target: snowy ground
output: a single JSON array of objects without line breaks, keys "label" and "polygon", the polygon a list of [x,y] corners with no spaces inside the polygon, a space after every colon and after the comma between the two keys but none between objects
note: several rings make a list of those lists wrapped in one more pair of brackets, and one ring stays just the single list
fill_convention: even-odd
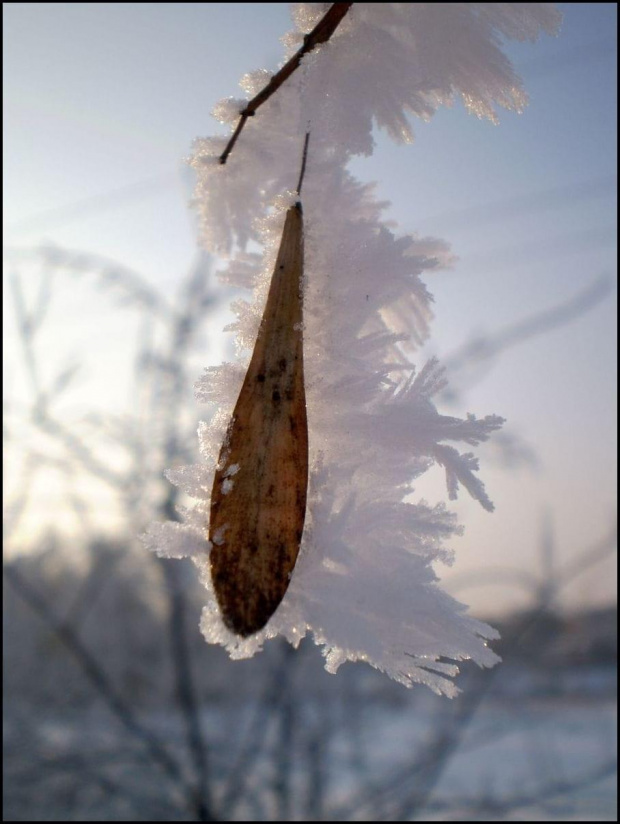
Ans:
[{"label": "snowy ground", "polygon": [[[388,693],[356,692],[310,693],[287,709],[286,723],[265,704],[257,713],[254,701],[220,703],[203,713],[210,753],[209,769],[214,780],[214,801],[222,820],[412,820],[616,820],[616,704],[613,672],[582,671],[566,674],[560,693],[543,689],[539,679],[515,670],[505,674],[454,743],[436,734],[445,720],[448,738],[454,731],[450,716],[457,704],[417,690]],[[129,737],[105,711],[81,710],[44,717],[14,710],[5,720],[4,820],[192,820],[182,793],[144,754],[143,746]],[[183,724],[168,713],[142,717],[183,764]],[[254,722],[255,741],[247,731]],[[444,744],[450,757],[441,758]]]}]

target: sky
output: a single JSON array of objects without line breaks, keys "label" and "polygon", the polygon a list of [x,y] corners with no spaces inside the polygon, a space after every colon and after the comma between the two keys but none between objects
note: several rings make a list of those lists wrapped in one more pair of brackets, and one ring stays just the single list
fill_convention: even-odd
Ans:
[{"label": "sky", "polygon": [[[491,516],[465,497],[454,505],[466,530],[454,545],[458,558],[452,570],[437,570],[454,592],[485,614],[523,603],[526,595],[496,581],[472,586],[477,570],[516,568],[542,574],[544,535],[552,534],[558,563],[568,562],[605,537],[616,515],[616,285],[617,4],[559,4],[565,16],[559,36],[530,44],[506,45],[531,100],[522,115],[500,111],[499,127],[467,114],[461,105],[442,110],[428,122],[414,122],[415,143],[399,147],[377,132],[375,153],[350,164],[358,178],[377,181],[379,198],[391,202],[388,214],[402,231],[438,236],[449,242],[458,259],[453,268],[426,278],[435,299],[435,322],[421,359],[433,353],[449,364],[472,337],[505,335],[515,326],[571,302],[601,278],[608,284],[608,295],[570,321],[536,335],[505,337],[506,347],[486,367],[453,374],[455,393],[440,411],[502,414],[509,435],[528,445],[534,464],[506,468],[492,448],[481,450],[482,474],[497,510]],[[121,3],[105,4],[4,3],[4,247],[26,249],[44,242],[101,254],[134,268],[165,292],[174,290],[198,253],[195,220],[189,205],[193,178],[185,163],[194,138],[223,132],[209,112],[221,98],[240,95],[238,81],[244,73],[259,68],[276,69],[284,51],[278,39],[291,28],[288,4]],[[71,399],[79,406],[121,407],[129,402],[123,368],[132,340],[125,317],[80,285],[61,297],[48,343],[50,359],[60,363],[87,349],[95,365],[87,371]],[[615,596],[615,566],[608,559],[565,590],[565,606],[609,603]],[[6,399],[24,392],[10,313],[5,330]],[[432,472],[419,491],[427,497],[446,498],[441,474]],[[44,495],[30,517],[33,531],[58,504]],[[204,363],[217,361],[226,350],[226,337],[214,339]]]}]

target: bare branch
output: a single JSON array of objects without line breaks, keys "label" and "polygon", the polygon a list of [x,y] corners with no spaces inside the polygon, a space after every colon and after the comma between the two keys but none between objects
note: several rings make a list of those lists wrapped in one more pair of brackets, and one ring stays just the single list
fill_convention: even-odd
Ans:
[{"label": "bare branch", "polygon": [[269,99],[294,72],[299,66],[302,58],[320,44],[328,41],[346,14],[353,3],[344,2],[342,3],[334,3],[314,29],[304,37],[303,45],[275,75],[271,78],[269,82],[255,97],[251,99],[241,113],[240,119],[224,151],[220,157],[220,164],[225,164],[248,118],[254,116],[259,107]]},{"label": "bare branch", "polygon": [[216,821],[212,813],[208,779],[209,778],[206,742],[202,730],[195,684],[190,663],[191,656],[187,638],[185,597],[181,587],[177,568],[163,562],[163,558],[159,560],[167,584],[169,604],[168,628],[171,655],[173,661],[178,703],[185,723],[185,735],[188,749],[191,755],[196,775],[196,784],[194,805],[200,821]]},{"label": "bare branch", "polygon": [[30,606],[62,643],[75,660],[86,677],[110,710],[128,731],[142,742],[153,761],[159,765],[184,791],[188,791],[187,784],[176,761],[168,754],[154,734],[143,726],[138,720],[130,707],[120,696],[101,667],[79,638],[67,624],[60,622],[44,599],[34,590],[13,565],[5,565],[4,572],[7,580],[18,596]]},{"label": "bare branch", "polygon": [[611,278],[606,274],[595,279],[577,294],[566,301],[527,317],[496,333],[476,338],[462,345],[452,354],[443,359],[444,366],[450,373],[452,379],[454,374],[464,368],[490,360],[505,350],[538,335],[544,334],[567,324],[580,317],[596,306],[609,295],[613,287]]}]

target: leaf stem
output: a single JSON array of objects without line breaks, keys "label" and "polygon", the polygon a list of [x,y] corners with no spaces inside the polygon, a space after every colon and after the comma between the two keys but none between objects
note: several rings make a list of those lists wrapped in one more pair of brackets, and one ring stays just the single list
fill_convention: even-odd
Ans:
[{"label": "leaf stem", "polygon": [[297,186],[296,191],[299,196],[301,193],[301,189],[305,172],[306,166],[308,145],[310,134],[310,132],[307,132],[305,137],[300,175]]}]

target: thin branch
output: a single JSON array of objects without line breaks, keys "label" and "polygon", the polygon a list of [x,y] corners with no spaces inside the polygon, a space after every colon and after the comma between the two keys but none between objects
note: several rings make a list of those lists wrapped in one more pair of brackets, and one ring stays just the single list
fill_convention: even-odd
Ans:
[{"label": "thin branch", "polygon": [[178,183],[179,176],[177,172],[171,173],[160,174],[114,188],[68,203],[58,205],[29,215],[7,226],[8,233],[22,234],[32,232],[44,232],[105,211],[117,209],[120,203],[133,199],[140,199],[158,194]]},{"label": "thin branch", "polygon": [[247,786],[253,769],[263,753],[263,749],[267,741],[267,730],[273,718],[277,718],[286,694],[290,687],[291,671],[294,659],[291,654],[292,648],[287,646],[283,649],[281,661],[273,668],[262,693],[255,706],[255,712],[234,763],[229,771],[229,776],[221,798],[219,809],[225,820],[230,820],[236,807],[242,800],[246,800]]},{"label": "thin branch", "polygon": [[[454,713],[450,713],[420,755],[394,775],[383,785],[369,783],[369,787],[357,800],[355,811],[358,815],[361,810],[372,809],[376,817],[384,819],[388,816],[388,805],[394,805],[394,799],[399,798],[398,805],[389,815],[395,820],[411,820],[424,809],[428,809],[430,797],[456,750],[461,747],[465,733],[480,706],[494,684],[499,670],[481,671],[467,692],[460,697]],[[578,559],[559,572],[556,594],[572,580],[597,563],[615,548],[615,527],[605,538],[582,554]],[[503,655],[507,659],[547,611],[549,604],[545,603],[523,617],[505,642]],[[331,809],[330,814],[334,820],[352,814],[353,809],[342,806]]]},{"label": "thin branch", "polygon": [[104,552],[100,551],[102,547],[98,544],[90,543],[89,548],[93,555],[92,563],[89,574],[85,578],[67,611],[63,624],[76,628],[83,623],[89,611],[94,606],[101,591],[112,578],[112,570],[121,560],[121,553],[108,551]]},{"label": "thin branch", "polygon": [[510,585],[531,593],[535,592],[540,585],[540,581],[533,573],[517,568],[497,566],[493,567],[478,568],[452,577],[449,582],[450,592],[455,596],[463,589],[482,586]]},{"label": "thin branch", "polygon": [[614,524],[607,535],[600,542],[586,550],[564,566],[558,575],[558,586],[565,586],[578,576],[583,572],[588,570],[600,561],[617,551],[617,524]]},{"label": "thin branch", "polygon": [[283,821],[292,820],[292,808],[293,796],[291,782],[294,757],[294,738],[296,715],[295,698],[291,682],[296,653],[293,647],[287,645],[284,650],[284,659],[288,664],[286,685],[282,691],[279,721],[279,733],[276,744],[275,761],[275,774],[273,784],[273,791],[278,812],[278,820]]},{"label": "thin branch", "polygon": [[[169,606],[168,625],[170,649],[174,671],[177,701],[185,724],[185,740],[192,760],[196,778],[196,789],[194,795],[195,811],[199,821],[222,820],[215,817],[212,808],[209,780],[208,747],[201,723],[198,693],[191,664],[191,652],[189,648],[186,621],[186,604],[180,578],[180,570],[174,569],[162,559],[158,559],[166,582]],[[196,309],[196,303],[203,304],[203,300],[195,301],[204,291],[205,285],[203,268],[198,265],[190,281],[187,291],[177,312],[171,332],[171,345],[167,362],[170,366],[167,384],[167,408],[177,411],[169,416],[164,439],[164,459],[167,466],[178,460],[180,451],[179,413],[185,388],[184,372],[182,365],[201,319],[200,314]],[[170,486],[159,508],[162,515],[171,520],[179,520],[176,508],[178,489]]]},{"label": "thin branch", "polygon": [[450,810],[466,811],[485,813],[505,814],[516,809],[532,806],[536,804],[545,804],[556,798],[573,794],[581,789],[588,787],[614,775],[617,770],[617,759],[610,759],[585,775],[575,779],[560,781],[553,781],[535,790],[528,792],[521,791],[503,798],[492,798],[454,799],[444,802],[440,801],[429,804],[426,810],[434,812]]},{"label": "thin branch", "polygon": [[203,821],[222,820],[216,818],[212,812],[208,780],[209,776],[206,743],[203,736],[195,684],[190,663],[191,656],[187,639],[185,598],[181,589],[177,569],[165,563],[163,559],[159,559],[167,583],[169,602],[169,614],[168,623],[170,647],[174,670],[177,698],[185,726],[185,737],[187,746],[191,755],[196,776],[196,788],[194,794],[194,807],[198,820]]},{"label": "thin branch", "polygon": [[46,410],[34,415],[32,422],[42,431],[57,439],[73,457],[77,459],[83,468],[87,470],[94,476],[105,482],[114,489],[121,490],[126,486],[126,478],[125,474],[112,470],[103,462],[99,460],[80,438],[75,435],[66,427],[58,421],[52,418]]},{"label": "thin branch", "polygon": [[606,274],[596,278],[576,295],[561,303],[525,318],[495,333],[473,339],[460,346],[455,352],[443,359],[444,366],[452,376],[457,372],[495,357],[505,350],[538,335],[544,334],[567,324],[580,317],[596,306],[609,295],[613,288],[612,279]]},{"label": "thin branch", "polygon": [[5,499],[5,504],[3,518],[3,536],[7,547],[11,537],[15,532],[25,512],[30,500],[32,480],[40,467],[40,463],[37,454],[29,451],[25,453],[25,460],[20,475],[19,483],[12,500]]},{"label": "thin branch", "polygon": [[7,580],[17,595],[30,606],[62,643],[78,664],[83,673],[111,711],[126,729],[144,745],[149,755],[179,787],[184,793],[188,792],[187,784],[177,763],[162,746],[157,737],[139,722],[130,706],[124,701],[94,657],[83,644],[72,628],[58,620],[47,603],[23,577],[13,565],[5,565],[4,572]]},{"label": "thin branch", "polygon": [[310,33],[305,36],[303,44],[300,48],[278,72],[272,77],[268,83],[255,97],[251,99],[241,113],[241,116],[236,128],[219,160],[220,164],[225,164],[248,118],[254,116],[259,107],[269,99],[292,74],[299,66],[302,58],[320,44],[328,41],[346,14],[353,3],[334,3],[325,15]]},{"label": "thin branch", "polygon": [[[480,674],[475,685],[463,696],[453,717],[443,725],[431,745],[410,771],[417,774],[417,785],[409,795],[402,802],[397,810],[398,820],[413,818],[427,807],[428,801],[452,757],[461,744],[465,733],[481,704],[495,682],[498,670],[491,670]],[[601,550],[609,552],[614,543],[615,531],[610,536],[580,556],[580,564],[557,577],[560,584],[558,590],[600,560]],[[506,658],[518,647],[548,609],[549,603],[543,603],[532,613],[526,615],[506,641],[504,652]]]},{"label": "thin branch", "polygon": [[[38,330],[26,306],[20,279],[15,273],[11,273],[9,279],[12,295],[13,305],[17,320],[18,333],[33,393],[37,400],[37,404],[45,405],[45,397],[41,388],[34,351],[34,338]],[[37,314],[41,314],[43,310],[39,307]]]}]

